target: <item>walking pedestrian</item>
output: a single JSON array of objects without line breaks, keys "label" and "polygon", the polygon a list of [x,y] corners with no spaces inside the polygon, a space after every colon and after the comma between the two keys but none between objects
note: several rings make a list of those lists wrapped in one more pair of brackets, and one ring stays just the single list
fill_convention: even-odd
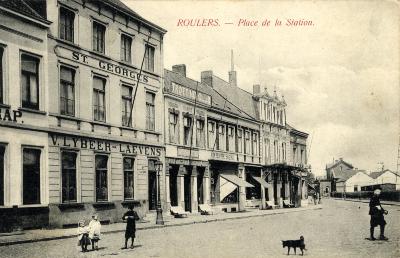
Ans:
[{"label": "walking pedestrian", "polygon": [[380,235],[379,239],[382,240],[388,240],[388,238],[384,236],[384,233],[386,222],[384,219],[384,215],[388,214],[388,211],[384,210],[381,205],[380,200],[381,189],[379,188],[374,190],[374,193],[370,200],[369,207],[370,207],[369,212],[370,217],[371,215],[370,226],[370,240],[377,240],[374,236],[374,228],[379,225],[380,227]]},{"label": "walking pedestrian", "polygon": [[93,215],[92,214],[92,219],[89,224],[89,237],[91,240],[92,246],[92,250],[98,250],[98,242],[100,239],[100,235],[101,225],[97,214]]},{"label": "walking pedestrian", "polygon": [[78,231],[77,229],[78,236],[78,245],[81,246],[82,252],[86,252],[87,250],[87,246],[89,243],[90,242],[89,237],[89,231],[88,227],[85,226],[85,222],[84,220],[80,220],[78,224]]},{"label": "walking pedestrian", "polygon": [[134,241],[136,229],[136,220],[139,220],[139,216],[137,214],[133,209],[133,206],[129,206],[129,210],[123,215],[122,219],[127,221],[126,222],[125,241],[125,246],[121,249],[127,249],[127,244],[130,237],[131,239],[131,244],[130,248],[133,249],[134,247]]}]

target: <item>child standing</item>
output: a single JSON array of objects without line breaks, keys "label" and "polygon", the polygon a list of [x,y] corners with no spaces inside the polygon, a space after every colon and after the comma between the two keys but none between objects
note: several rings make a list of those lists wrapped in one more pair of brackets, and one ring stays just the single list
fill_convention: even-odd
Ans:
[{"label": "child standing", "polygon": [[92,250],[98,250],[98,242],[100,239],[100,233],[101,225],[97,214],[96,214],[92,216],[92,219],[89,224],[89,238],[91,239],[92,245]]},{"label": "child standing", "polygon": [[82,252],[86,252],[87,250],[87,246],[89,242],[89,231],[88,227],[85,226],[85,222],[84,220],[80,220],[78,224],[78,231],[77,229],[79,245],[81,246],[82,250]]},{"label": "child standing", "polygon": [[139,220],[139,216],[137,214],[133,209],[133,206],[129,206],[129,210],[124,214],[122,219],[127,221],[125,235],[125,246],[121,249],[127,249],[127,244],[130,237],[131,239],[131,249],[135,248],[134,247],[133,243],[134,243],[135,234],[136,230],[136,220]]}]

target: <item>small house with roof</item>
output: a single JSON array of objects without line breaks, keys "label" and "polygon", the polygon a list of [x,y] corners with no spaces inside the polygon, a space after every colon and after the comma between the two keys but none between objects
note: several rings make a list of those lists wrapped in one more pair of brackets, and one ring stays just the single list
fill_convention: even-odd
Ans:
[{"label": "small house with roof", "polygon": [[338,178],[336,181],[336,191],[339,192],[354,192],[361,191],[361,187],[364,186],[373,185],[375,181],[369,175],[368,176],[364,170],[350,169],[352,170],[346,170],[336,174]]},{"label": "small house with roof", "polygon": [[381,185],[386,184],[392,184],[396,185],[396,190],[400,189],[400,175],[388,169],[384,170],[375,172],[371,172],[369,176],[374,179],[376,185],[377,184]]},{"label": "small house with roof", "polygon": [[343,158],[338,159],[340,160],[335,160],[334,159],[332,163],[326,165],[326,173],[327,181],[328,179],[331,183],[331,192],[333,192],[337,191],[336,187],[336,183],[343,171],[348,171],[354,168],[353,165],[343,160]]}]

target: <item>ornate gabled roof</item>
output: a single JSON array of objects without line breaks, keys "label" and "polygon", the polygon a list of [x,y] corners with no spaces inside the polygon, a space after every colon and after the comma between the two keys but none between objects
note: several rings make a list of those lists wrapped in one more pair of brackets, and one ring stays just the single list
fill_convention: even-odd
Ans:
[{"label": "ornate gabled roof", "polygon": [[342,159],[340,159],[332,163],[326,165],[326,169],[330,169],[340,164],[344,164],[349,167],[352,168],[354,168],[353,165],[347,162]]}]

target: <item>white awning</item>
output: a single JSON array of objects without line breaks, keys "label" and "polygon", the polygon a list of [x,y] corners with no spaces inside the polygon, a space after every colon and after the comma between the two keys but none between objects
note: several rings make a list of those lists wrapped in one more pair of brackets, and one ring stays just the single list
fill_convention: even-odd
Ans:
[{"label": "white awning", "polygon": [[267,183],[267,182],[260,177],[252,176],[253,178],[265,188],[267,188],[271,187],[271,185]]},{"label": "white awning", "polygon": [[254,187],[254,186],[247,182],[235,175],[231,174],[220,174],[220,176],[232,183],[240,187]]}]

